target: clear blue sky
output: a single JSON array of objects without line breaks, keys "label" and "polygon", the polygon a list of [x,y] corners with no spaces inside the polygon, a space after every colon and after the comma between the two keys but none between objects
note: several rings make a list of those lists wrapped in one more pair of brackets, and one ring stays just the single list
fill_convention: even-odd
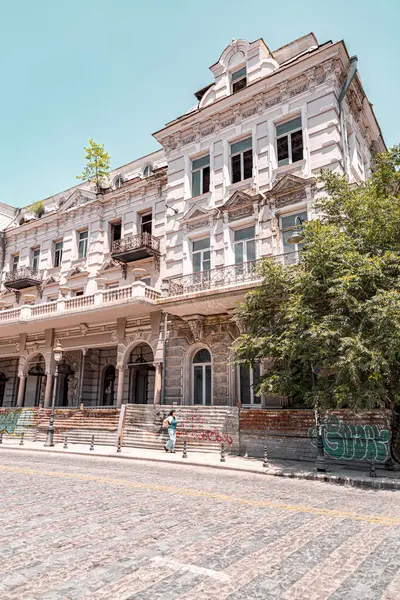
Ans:
[{"label": "clear blue sky", "polygon": [[210,67],[233,37],[254,40],[262,36],[272,50],[313,30],[319,41],[344,39],[350,53],[359,56],[359,68],[366,92],[373,103],[388,146],[400,142],[398,101],[400,94],[398,69],[400,0],[337,0],[332,2],[313,0],[288,0],[277,2],[261,0],[28,0],[1,1],[0,70],[2,82],[0,100],[0,132],[1,200],[20,207],[76,184],[75,176],[83,169],[83,147],[90,136],[106,145],[114,168],[157,149],[157,144],[151,134],[170,120],[186,111],[195,103],[194,92],[211,81]]}]

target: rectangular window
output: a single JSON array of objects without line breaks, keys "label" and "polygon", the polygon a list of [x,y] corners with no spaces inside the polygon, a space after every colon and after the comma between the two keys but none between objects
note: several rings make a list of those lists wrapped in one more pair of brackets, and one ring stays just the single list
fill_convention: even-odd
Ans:
[{"label": "rectangular window", "polygon": [[243,406],[261,405],[261,396],[256,394],[257,386],[259,385],[260,377],[260,365],[256,364],[254,368],[250,368],[245,365],[240,365],[239,369],[240,385],[240,399]]},{"label": "rectangular window", "polygon": [[18,269],[19,259],[19,254],[16,254],[12,256],[11,263],[11,269],[12,271],[16,271]]},{"label": "rectangular window", "polygon": [[232,87],[232,93],[235,93],[246,87],[247,83],[247,77],[246,66],[245,66],[240,69],[232,73],[231,77]]},{"label": "rectangular window", "polygon": [[54,267],[60,267],[62,262],[63,247],[63,243],[64,242],[60,241],[54,243],[54,259],[53,264],[54,262]]},{"label": "rectangular window", "polygon": [[252,138],[250,137],[243,140],[231,144],[231,172],[232,184],[252,177],[253,163]]},{"label": "rectangular window", "polygon": [[205,271],[209,271],[211,268],[211,266],[210,237],[199,240],[193,241],[192,250],[192,256],[193,272],[196,273]]},{"label": "rectangular window", "polygon": [[244,262],[256,261],[255,227],[253,226],[234,231],[234,244],[235,264],[240,264]]},{"label": "rectangular window", "polygon": [[32,270],[36,271],[39,269],[40,253],[40,248],[32,248],[32,262],[31,264]]},{"label": "rectangular window", "polygon": [[74,297],[79,297],[84,295],[84,290],[82,289],[80,290],[75,290],[74,293]]},{"label": "rectangular window", "polygon": [[278,166],[288,165],[303,159],[303,138],[301,117],[296,118],[292,120],[276,125],[277,150]]},{"label": "rectangular window", "polygon": [[210,158],[208,154],[207,155],[197,159],[192,160],[192,198],[209,192],[210,180]]},{"label": "rectangular window", "polygon": [[285,216],[281,216],[280,221],[281,234],[283,246],[283,252],[285,255],[285,264],[297,263],[299,259],[299,252],[304,244],[293,244],[287,241],[295,230],[301,228],[301,224],[300,221],[307,221],[307,210],[302,212],[296,213]]},{"label": "rectangular window", "polygon": [[145,284],[145,285],[150,287],[151,283],[151,281],[150,277],[145,277],[139,280],[141,281],[141,282]]},{"label": "rectangular window", "polygon": [[121,240],[122,226],[120,220],[119,222],[115,222],[111,223],[111,243],[115,241]]},{"label": "rectangular window", "polygon": [[56,302],[57,300],[57,296],[50,296],[47,298],[47,302]]},{"label": "rectangular window", "polygon": [[141,215],[141,225],[140,223],[141,229],[141,233],[147,233],[151,234],[152,232],[152,213],[150,212]]},{"label": "rectangular window", "polygon": [[118,282],[115,282],[107,284],[106,289],[108,290],[117,289],[119,287],[119,283]]},{"label": "rectangular window", "polygon": [[78,257],[79,259],[86,258],[87,254],[88,244],[88,230],[86,230],[78,233]]}]

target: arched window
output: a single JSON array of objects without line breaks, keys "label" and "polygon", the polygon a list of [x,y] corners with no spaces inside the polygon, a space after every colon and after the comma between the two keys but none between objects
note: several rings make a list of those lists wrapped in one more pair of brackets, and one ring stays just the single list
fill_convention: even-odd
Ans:
[{"label": "arched window", "polygon": [[199,405],[211,405],[212,393],[212,373],[211,356],[208,350],[203,348],[197,351],[192,360],[192,375],[193,397],[193,403]]},{"label": "arched window", "polygon": [[5,390],[7,379],[4,373],[2,371],[0,374],[0,407],[4,406],[3,405]]},{"label": "arched window", "polygon": [[114,188],[116,189],[120,189],[122,186],[124,182],[124,178],[121,176],[117,176],[115,180],[114,181]]},{"label": "arched window", "polygon": [[102,406],[108,406],[113,405],[114,401],[115,372],[115,368],[113,365],[109,365],[104,369],[103,380],[103,391]]},{"label": "arched window", "polygon": [[257,406],[261,407],[261,396],[256,392],[260,381],[260,364],[256,363],[253,368],[249,368],[248,366],[243,364],[239,366],[239,389],[240,401],[243,406]]},{"label": "arched window", "polygon": [[153,173],[153,169],[152,165],[148,165],[144,168],[143,173],[143,177],[148,177]]}]

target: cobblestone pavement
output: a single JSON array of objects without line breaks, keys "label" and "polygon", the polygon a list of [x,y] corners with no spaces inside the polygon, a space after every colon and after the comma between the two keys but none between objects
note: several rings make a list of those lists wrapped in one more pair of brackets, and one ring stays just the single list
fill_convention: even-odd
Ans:
[{"label": "cobblestone pavement", "polygon": [[259,599],[306,600],[400,600],[400,492],[367,491],[308,481],[290,480],[250,474],[88,457],[48,455],[2,448],[0,452],[0,600],[129,600]]}]

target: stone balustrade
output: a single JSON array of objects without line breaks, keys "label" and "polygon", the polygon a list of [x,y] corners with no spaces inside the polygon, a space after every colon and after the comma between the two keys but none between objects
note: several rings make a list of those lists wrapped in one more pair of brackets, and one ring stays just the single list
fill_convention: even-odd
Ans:
[{"label": "stone balustrade", "polygon": [[161,293],[155,289],[147,286],[143,282],[139,281],[127,286],[121,287],[111,290],[100,290],[90,295],[86,295],[70,298],[62,298],[56,301],[34,305],[23,305],[17,308],[0,311],[0,324],[4,323],[28,321],[64,314],[68,314],[81,311],[83,312],[95,309],[128,303],[131,301],[142,301],[146,303],[155,303],[157,299],[161,296]]}]

